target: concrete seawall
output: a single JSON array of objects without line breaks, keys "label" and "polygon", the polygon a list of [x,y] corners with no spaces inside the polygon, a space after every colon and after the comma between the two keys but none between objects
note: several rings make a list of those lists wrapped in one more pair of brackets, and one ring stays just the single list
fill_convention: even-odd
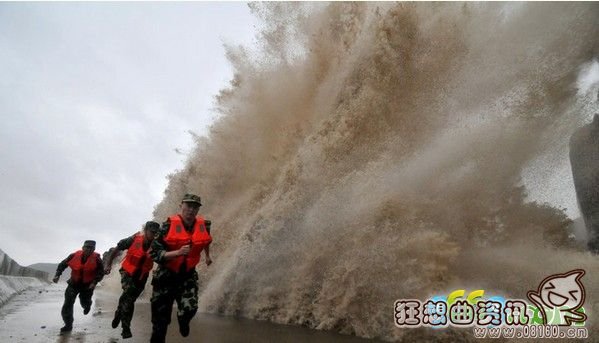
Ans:
[{"label": "concrete seawall", "polygon": [[15,295],[23,291],[33,287],[39,287],[47,285],[49,283],[34,277],[20,276],[16,276],[0,275],[0,306],[3,305]]},{"label": "concrete seawall", "polygon": [[38,278],[44,280],[48,280],[48,273],[30,268],[21,266],[9,256],[5,254],[1,249],[0,252],[0,275],[22,276],[33,277]]},{"label": "concrete seawall", "polygon": [[32,287],[40,287],[48,284],[49,280],[48,273],[30,268],[21,266],[1,250],[0,251],[0,306],[4,305],[12,296]]}]

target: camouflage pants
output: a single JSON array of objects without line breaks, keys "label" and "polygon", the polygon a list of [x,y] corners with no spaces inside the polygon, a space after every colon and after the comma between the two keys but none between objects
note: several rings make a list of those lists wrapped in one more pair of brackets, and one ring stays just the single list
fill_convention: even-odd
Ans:
[{"label": "camouflage pants", "polygon": [[171,316],[173,304],[176,300],[178,310],[177,315],[179,323],[189,323],[198,310],[198,273],[194,270],[184,278],[168,277],[157,278],[155,273],[152,282],[153,288],[153,292],[151,300],[152,320],[153,328],[151,340],[152,343],[161,343],[165,342],[166,333],[171,320]]},{"label": "camouflage pants", "polygon": [[91,307],[92,302],[92,298],[94,290],[88,288],[90,284],[86,285],[74,285],[68,284],[68,285],[65,291],[65,299],[62,307],[61,314],[64,322],[66,326],[71,326],[73,322],[73,309],[75,301],[79,294],[80,305],[85,309]]},{"label": "camouflage pants", "polygon": [[141,280],[136,280],[123,270],[120,270],[121,276],[121,284],[123,291],[120,297],[117,312],[121,320],[121,324],[123,328],[130,328],[130,324],[133,316],[134,310],[135,302],[144,289],[147,279],[147,277]]}]

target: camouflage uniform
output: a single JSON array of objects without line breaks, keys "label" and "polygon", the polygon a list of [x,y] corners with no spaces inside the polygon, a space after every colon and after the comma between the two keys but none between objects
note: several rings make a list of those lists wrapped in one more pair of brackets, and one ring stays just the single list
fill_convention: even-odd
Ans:
[{"label": "camouflage uniform", "polygon": [[[194,268],[190,272],[182,271],[176,273],[170,270],[164,265],[165,260],[163,256],[168,249],[164,240],[168,233],[170,225],[170,221],[166,221],[162,225],[161,229],[152,244],[152,249],[150,254],[158,266],[154,272],[152,281],[153,291],[151,301],[153,329],[151,341],[152,343],[165,341],[167,330],[170,323],[173,304],[176,300],[178,309],[177,314],[179,325],[183,323],[187,325],[196,313],[198,308],[198,276],[197,272]],[[185,230],[192,232],[193,224],[189,226],[185,226]]]},{"label": "camouflage uniform", "polygon": [[[65,299],[61,310],[61,314],[66,327],[71,327],[74,321],[73,314],[73,307],[78,294],[79,296],[80,303],[84,310],[85,315],[89,312],[92,304],[92,299],[94,288],[90,289],[91,283],[75,283],[71,277],[67,282],[68,285],[65,291]],[[96,276],[93,283],[97,283],[101,281],[104,275],[102,261],[98,255],[96,255]],[[55,277],[59,277],[68,266],[69,261],[70,261],[76,253],[72,253],[65,259],[59,263],[56,272]],[[86,262],[84,258],[82,262]]]},{"label": "camouflage uniform", "polygon": [[[141,271],[140,269],[133,275],[129,275],[122,267],[119,271],[121,275],[121,284],[123,291],[120,297],[117,312],[123,329],[130,329],[130,325],[134,311],[135,302],[143,291],[148,278],[149,274],[144,275],[140,275]],[[117,245],[117,250],[123,251],[129,249],[133,243],[135,235],[121,240]],[[143,246],[143,250],[146,251],[150,248],[150,243],[144,240]]]}]

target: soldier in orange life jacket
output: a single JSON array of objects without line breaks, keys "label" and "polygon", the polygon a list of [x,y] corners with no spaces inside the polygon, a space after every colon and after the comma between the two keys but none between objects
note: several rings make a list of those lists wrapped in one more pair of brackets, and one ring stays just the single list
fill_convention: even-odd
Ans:
[{"label": "soldier in orange life jacket", "polygon": [[57,283],[62,273],[67,267],[71,267],[71,278],[67,281],[68,285],[65,291],[65,300],[61,312],[62,317],[65,325],[59,330],[62,332],[69,332],[72,330],[73,318],[73,306],[78,294],[80,303],[84,310],[84,315],[88,314],[91,308],[93,292],[97,283],[102,280],[104,274],[102,261],[99,254],[94,252],[96,244],[94,240],[88,240],[84,242],[82,249],[71,254],[65,259],[59,263],[53,282]]},{"label": "soldier in orange life jacket", "polygon": [[212,240],[209,231],[209,222],[202,217],[197,215],[202,202],[199,196],[192,194],[185,194],[180,205],[180,214],[170,216],[162,226],[157,237],[153,242],[150,254],[158,266],[154,272],[152,281],[153,291],[151,301],[153,329],[152,327],[151,343],[163,343],[170,323],[173,303],[177,302],[177,316],[180,334],[184,337],[188,337],[190,330],[189,324],[198,309],[198,276],[196,267],[200,261],[200,253],[204,249],[206,258],[206,265],[210,265],[212,261],[210,257],[208,247]]},{"label": "soldier in orange life jacket", "polygon": [[111,327],[116,328],[121,322],[122,330],[121,336],[125,339],[132,337],[130,326],[134,311],[134,304],[137,299],[144,289],[150,272],[153,266],[153,261],[149,254],[155,235],[159,230],[160,226],[157,222],[149,221],[144,224],[143,232],[139,232],[118,242],[117,246],[110,250],[105,262],[105,274],[110,274],[113,259],[118,255],[120,251],[127,250],[127,253],[122,263],[120,271],[123,292],[120,297],[118,306]]}]

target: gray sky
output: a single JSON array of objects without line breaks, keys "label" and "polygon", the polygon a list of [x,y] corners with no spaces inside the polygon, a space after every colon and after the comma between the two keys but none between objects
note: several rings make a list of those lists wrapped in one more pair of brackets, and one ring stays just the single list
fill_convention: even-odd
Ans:
[{"label": "gray sky", "polygon": [[249,45],[253,42],[258,23],[245,3],[186,3],[0,3],[0,210],[0,248],[23,266],[39,262],[58,262],[80,247],[85,239],[97,239],[97,251],[102,252],[137,230],[151,217],[153,208],[162,198],[167,175],[182,166],[186,157],[174,150],[190,151],[192,139],[187,129],[203,136],[216,114],[212,111],[213,97],[232,78],[232,70],[225,57],[223,43]]}]

